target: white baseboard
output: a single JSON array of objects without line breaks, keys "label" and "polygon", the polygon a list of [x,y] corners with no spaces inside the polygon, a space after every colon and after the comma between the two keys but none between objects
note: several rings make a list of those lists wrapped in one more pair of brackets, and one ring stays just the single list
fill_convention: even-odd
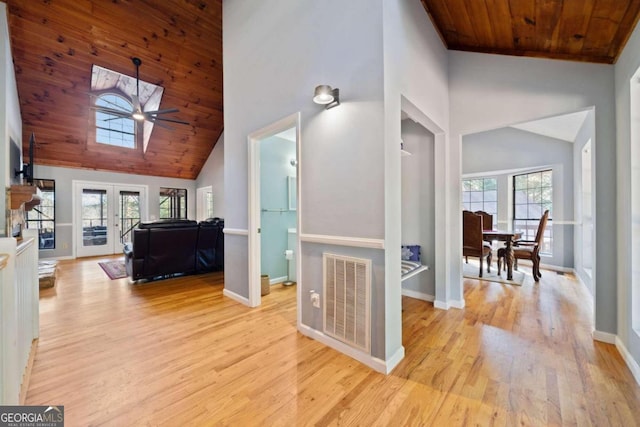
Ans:
[{"label": "white baseboard", "polygon": [[592,334],[593,339],[602,342],[610,344],[616,344],[617,335],[613,334],[594,330]]},{"label": "white baseboard", "polygon": [[434,300],[434,307],[440,309],[447,310],[451,308],[463,309],[465,306],[465,301],[463,300],[450,300],[445,302],[436,300],[435,302]]},{"label": "white baseboard", "polygon": [[319,331],[312,328],[306,325],[302,324],[298,328],[301,333],[326,345],[362,363],[376,371],[387,375],[404,357],[404,347],[400,347],[394,355],[386,361],[379,359],[332,338]]},{"label": "white baseboard", "polygon": [[238,302],[247,306],[250,306],[248,298],[246,298],[240,295],[225,288],[224,290],[223,288],[223,295]]},{"label": "white baseboard", "polygon": [[636,362],[632,356],[626,348],[623,342],[617,337],[616,337],[615,341],[615,345],[625,361],[636,381],[640,386],[640,365]]},{"label": "white baseboard", "polygon": [[450,305],[450,304],[446,302],[435,300],[434,301],[434,308],[435,308],[443,310],[447,310],[452,307]]},{"label": "white baseboard", "polygon": [[408,289],[402,288],[402,295],[405,296],[413,298],[430,302],[434,302],[435,300],[435,296],[424,293],[421,292]]},{"label": "white baseboard", "polygon": [[273,285],[277,283],[281,283],[288,280],[288,276],[281,276],[283,277],[279,277],[271,279],[270,280],[270,285]]},{"label": "white baseboard", "polygon": [[64,260],[68,260],[77,259],[73,256],[69,255],[69,256],[50,257],[45,257],[47,258],[41,257],[38,258],[41,260],[53,260],[57,261]]},{"label": "white baseboard", "polygon": [[463,300],[454,300],[450,301],[450,307],[452,308],[463,309],[465,306],[465,301]]}]

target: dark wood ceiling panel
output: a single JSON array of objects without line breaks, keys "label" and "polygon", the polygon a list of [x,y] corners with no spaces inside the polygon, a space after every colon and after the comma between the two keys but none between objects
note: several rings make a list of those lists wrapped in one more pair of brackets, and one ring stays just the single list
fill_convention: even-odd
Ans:
[{"label": "dark wood ceiling panel", "polygon": [[640,0],[422,0],[422,3],[448,49],[511,55],[553,58],[601,63],[614,63],[638,21],[640,13]]},{"label": "dark wood ceiling panel", "polygon": [[[42,164],[194,179],[207,159],[223,128],[222,58],[222,0],[112,0],[7,0],[12,48],[22,115],[25,142],[33,130],[37,136],[37,163]],[[92,142],[93,129],[89,95],[92,64],[132,76],[136,74],[131,61],[134,56],[142,59],[140,79],[165,87],[160,108],[176,107],[180,109],[175,118],[188,121],[190,125],[172,125],[174,131],[155,126],[146,152],[108,147]]]}]

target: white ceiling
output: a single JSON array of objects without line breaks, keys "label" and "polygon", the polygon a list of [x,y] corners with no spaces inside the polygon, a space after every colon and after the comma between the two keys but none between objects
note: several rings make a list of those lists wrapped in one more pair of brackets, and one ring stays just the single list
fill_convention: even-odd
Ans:
[{"label": "white ceiling", "polygon": [[566,114],[527,122],[509,126],[510,127],[566,141],[573,143],[588,114],[589,111],[581,111],[579,112]]}]

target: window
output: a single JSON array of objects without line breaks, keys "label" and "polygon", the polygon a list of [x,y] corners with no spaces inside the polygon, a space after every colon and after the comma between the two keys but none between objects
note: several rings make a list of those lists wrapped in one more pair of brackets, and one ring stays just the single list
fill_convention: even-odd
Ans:
[{"label": "window", "polygon": [[185,189],[166,188],[160,187],[160,219],[187,219],[187,190]]},{"label": "window", "polygon": [[209,191],[205,193],[205,217],[208,218],[213,218],[213,195],[211,191]]},{"label": "window", "polygon": [[529,240],[534,240],[535,238],[540,219],[545,210],[549,209],[549,223],[545,229],[541,253],[552,254],[552,228],[550,225],[552,218],[552,170],[546,170],[527,174],[515,175],[513,178],[513,190],[514,194],[513,201],[513,229],[523,233],[522,239]]},{"label": "window", "polygon": [[497,215],[497,182],[495,178],[478,178],[476,179],[471,179],[463,180],[462,202],[465,210],[474,211],[483,211],[493,215]]},{"label": "window", "polygon": [[[127,117],[121,117],[115,114],[99,110],[95,112],[96,132],[96,142],[116,146],[135,149],[135,131],[136,125],[134,119]],[[96,97],[96,106],[129,113],[133,110],[132,104],[126,99],[119,95],[111,93],[107,93]]]},{"label": "window", "polygon": [[34,184],[41,190],[41,202],[31,210],[26,212],[26,220],[27,228],[32,229],[37,229],[39,236],[39,249],[55,249],[55,180],[34,179]]}]

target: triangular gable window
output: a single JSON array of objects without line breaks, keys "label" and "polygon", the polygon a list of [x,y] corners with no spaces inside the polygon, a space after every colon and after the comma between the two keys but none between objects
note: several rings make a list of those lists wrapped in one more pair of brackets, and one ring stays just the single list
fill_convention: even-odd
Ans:
[{"label": "triangular gable window", "polygon": [[[136,94],[136,77],[131,77],[93,64],[91,83],[91,91],[95,96],[92,104],[105,110],[96,109],[95,120],[95,140],[99,143],[128,148],[136,148],[137,132],[142,132],[141,138],[144,152],[146,151],[151,133],[153,129],[153,123],[147,121],[137,122],[126,114],[133,111],[132,96]],[[160,86],[139,80],[139,101],[143,111],[153,111],[159,109],[160,104],[164,89]]]}]

